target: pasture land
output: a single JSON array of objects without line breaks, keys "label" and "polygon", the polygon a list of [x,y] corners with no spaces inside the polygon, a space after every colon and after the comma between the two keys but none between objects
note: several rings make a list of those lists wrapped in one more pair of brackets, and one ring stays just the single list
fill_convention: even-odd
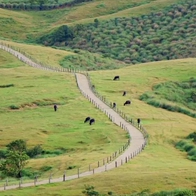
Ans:
[{"label": "pasture land", "polygon": [[[139,100],[139,96],[143,93],[152,90],[153,85],[168,81],[184,81],[190,78],[196,72],[195,59],[180,59],[182,60],[165,61],[131,66],[117,70],[103,71],[98,71],[90,72],[91,79],[97,90],[109,100],[117,103],[117,107],[124,111],[126,114],[134,119],[141,118],[143,126],[146,128],[149,134],[149,144],[143,152],[128,163],[116,169],[100,174],[58,184],[53,184],[35,187],[27,188],[20,190],[12,190],[1,194],[6,196],[7,194],[20,196],[27,195],[44,195],[49,192],[52,195],[67,195],[71,196],[82,195],[81,193],[86,183],[95,186],[99,192],[104,193],[111,191],[118,194],[125,194],[147,190],[152,193],[157,191],[166,190],[170,190],[178,188],[184,188],[195,189],[196,179],[196,166],[195,162],[188,160],[186,153],[182,152],[175,148],[176,141],[177,142],[196,130],[195,119],[185,115],[153,107]],[[123,106],[124,101],[128,99],[132,100],[132,105],[128,106]],[[112,80],[115,75],[119,75],[121,79],[117,81]],[[125,89],[127,92],[127,96],[123,98],[122,93]]]},{"label": "pasture land", "polygon": [[[62,175],[65,169],[70,168],[76,168],[85,166],[88,171],[88,165],[103,159],[110,155],[127,142],[127,133],[111,122],[102,112],[97,109],[82,96],[77,87],[74,75],[66,73],[47,72],[26,66],[11,55],[1,50],[0,53],[0,73],[1,77],[0,86],[1,99],[0,106],[0,148],[4,149],[7,144],[14,140],[21,139],[25,140],[30,148],[40,144],[44,150],[51,152],[48,156],[29,160],[27,167],[28,171],[41,173],[42,177],[48,176],[50,172],[57,176]],[[83,124],[84,120],[87,116],[94,117],[96,121],[95,125]],[[43,173],[40,171],[45,167],[49,167],[50,171]],[[58,106],[58,111],[54,113],[53,106],[56,102]],[[64,152],[64,154],[54,157],[57,151]]]}]

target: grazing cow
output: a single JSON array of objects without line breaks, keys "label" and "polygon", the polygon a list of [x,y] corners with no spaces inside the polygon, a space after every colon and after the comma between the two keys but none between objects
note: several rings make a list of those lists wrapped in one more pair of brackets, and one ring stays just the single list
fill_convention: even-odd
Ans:
[{"label": "grazing cow", "polygon": [[90,117],[86,117],[86,120],[85,118],[84,123],[88,122],[89,120],[90,122]]},{"label": "grazing cow", "polygon": [[95,119],[90,119],[89,125],[93,125],[91,124],[95,123]]},{"label": "grazing cow", "polygon": [[130,105],[132,103],[130,102],[132,101],[128,100],[124,103],[124,107],[126,105]]},{"label": "grazing cow", "polygon": [[55,113],[57,110],[57,105],[55,103],[54,108]]},{"label": "grazing cow", "polygon": [[138,117],[137,121],[138,125],[138,128],[140,128],[140,123],[141,121]]},{"label": "grazing cow", "polygon": [[112,79],[115,80],[119,80],[120,78],[120,76],[116,76]]},{"label": "grazing cow", "polygon": [[116,107],[116,103],[114,101],[113,106],[114,109]]},{"label": "grazing cow", "polygon": [[123,96],[126,96],[126,91],[124,91],[123,94]]}]

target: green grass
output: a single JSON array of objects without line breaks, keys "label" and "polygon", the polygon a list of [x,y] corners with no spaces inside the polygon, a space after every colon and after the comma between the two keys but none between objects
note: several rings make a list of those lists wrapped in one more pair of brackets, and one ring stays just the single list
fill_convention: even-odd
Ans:
[{"label": "green grass", "polygon": [[[137,157],[124,166],[108,172],[71,181],[64,183],[47,185],[22,189],[21,191],[13,190],[1,194],[22,195],[37,195],[44,195],[49,189],[51,195],[59,194],[60,195],[80,195],[86,183],[95,186],[97,191],[105,193],[109,191],[119,194],[125,194],[142,191],[148,189],[151,193],[163,190],[172,190],[178,188],[183,188],[194,189],[194,185],[196,180],[196,167],[195,162],[188,160],[185,153],[181,152],[175,148],[175,143],[181,139],[194,132],[196,128],[194,119],[185,115],[167,111],[162,109],[155,108],[139,100],[139,96],[143,93],[150,90],[155,85],[169,81],[179,82],[187,80],[196,72],[194,67],[195,59],[186,59],[182,60],[167,61],[137,65],[117,70],[103,71],[95,71],[90,73],[92,81],[96,86],[97,91],[104,95],[108,100],[116,102],[118,107],[128,115],[134,119],[140,117],[142,124],[147,130],[150,136],[147,148]],[[29,166],[34,167],[37,165],[43,165],[56,167],[60,167],[62,160],[66,160],[61,156],[48,158],[46,162],[42,159],[32,161]],[[78,166],[78,162],[72,162],[69,158],[64,166],[66,168]],[[124,107],[123,104],[126,99],[131,99],[134,103],[130,106]],[[120,75],[120,81],[112,81],[114,75]],[[98,153],[94,151],[87,155],[92,158]],[[122,98],[122,91],[127,90],[127,96]],[[72,152],[72,159],[76,154]],[[82,148],[81,143],[77,146]],[[76,142],[72,139],[72,143]],[[50,74],[55,76],[55,73]]]},{"label": "green grass", "polygon": [[[0,65],[1,85],[15,85],[9,88],[0,88],[2,98],[0,104],[0,144],[2,148],[11,141],[18,138],[27,140],[29,147],[41,143],[44,148],[53,151],[65,146],[69,149],[67,154],[58,156],[31,160],[27,166],[27,173],[38,172],[46,172],[42,177],[48,177],[51,171],[55,177],[61,175],[64,170],[70,168],[68,174],[77,173],[77,167],[83,166],[105,157],[124,143],[126,136],[123,131],[115,126],[103,115],[82,97],[76,87],[75,80],[72,75],[47,72],[27,67],[12,56],[1,50],[0,55]],[[153,107],[139,100],[140,95],[151,90],[155,85],[170,81],[177,82],[185,81],[194,75],[196,59],[183,59],[174,61],[148,63],[116,70],[90,72],[92,81],[98,91],[109,100],[117,103],[117,106],[133,119],[141,118],[141,123],[147,130],[149,134],[149,144],[143,152],[128,163],[116,169],[103,173],[62,183],[45,185],[1,192],[1,196],[10,195],[24,196],[58,195],[77,196],[81,194],[85,184],[93,185],[98,192],[105,193],[111,191],[118,194],[127,194],[147,190],[152,193],[164,190],[170,191],[179,188],[195,189],[196,175],[196,166],[195,162],[188,160],[186,152],[182,152],[174,147],[177,142],[196,130],[195,119],[185,115]],[[97,1],[82,5],[70,10],[58,10],[38,12],[19,12],[0,9],[0,15],[2,23],[0,30],[1,38],[6,38],[11,40],[30,41],[44,33],[65,23],[70,25],[93,22],[95,18],[106,20],[110,18],[138,16],[149,13],[160,11],[171,4],[180,1],[159,0],[140,6],[123,10],[107,15],[115,6],[120,8],[125,1],[115,1],[104,0],[103,2]],[[67,55],[64,51],[30,45],[14,45],[39,61],[55,66],[59,66],[59,62]],[[87,114],[95,116],[98,121],[95,126],[90,128],[82,123]],[[53,112],[52,105],[48,105],[48,101],[52,102],[57,101],[61,104],[57,113]],[[134,102],[131,106],[123,107],[125,99],[130,99]],[[19,110],[10,110],[10,105],[14,105],[20,108]],[[115,75],[120,75],[121,81],[112,80]],[[127,90],[127,96],[122,98],[122,91]],[[38,106],[31,103],[35,101],[42,104]],[[108,11],[104,13],[100,11],[105,7]]]},{"label": "green grass", "polygon": [[196,15],[195,2],[185,2],[174,5],[161,12],[153,12],[148,15],[143,15],[140,17],[127,18],[123,17],[116,18],[112,20],[102,21],[97,19],[89,24],[85,25],[77,25],[74,27],[68,29],[72,32],[73,36],[62,36],[62,27],[57,29],[49,34],[45,34],[38,39],[38,43],[53,46],[61,46],[65,48],[79,49],[88,51],[92,53],[98,53],[105,57],[114,58],[127,64],[134,64],[157,61],[195,57],[195,43],[191,42],[195,37],[193,21]]},{"label": "green grass", "polygon": [[[47,72],[26,66],[11,55],[1,50],[0,65],[1,80],[0,84],[14,84],[14,86],[9,88],[0,88],[2,98],[0,104],[0,117],[1,121],[0,128],[0,148],[2,149],[13,140],[22,139],[26,141],[29,148],[34,146],[40,144],[44,150],[55,151],[65,150],[67,152],[58,156],[49,154],[48,157],[29,160],[27,167],[32,167],[34,171],[39,171],[42,166],[49,166],[53,167],[52,172],[57,176],[63,173],[65,169],[71,165],[75,165],[78,167],[87,167],[84,169],[88,170],[88,165],[104,158],[105,158],[120,148],[127,140],[125,132],[111,122],[102,112],[98,110],[81,95],[77,87],[74,75],[66,73]],[[96,123],[93,127],[83,123],[84,119],[88,116],[96,118]],[[53,108],[54,103],[58,103],[58,111],[54,113]],[[19,65],[16,68],[14,64]],[[13,67],[9,66],[13,63]],[[43,175],[48,175],[47,173]]]}]

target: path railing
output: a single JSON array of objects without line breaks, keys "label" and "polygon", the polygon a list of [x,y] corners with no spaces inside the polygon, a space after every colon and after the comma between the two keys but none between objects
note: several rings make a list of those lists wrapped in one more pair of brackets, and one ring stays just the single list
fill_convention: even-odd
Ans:
[{"label": "path railing", "polygon": [[[142,125],[138,126],[136,122],[132,119],[125,115],[122,111],[117,108],[112,108],[112,103],[107,100],[96,91],[91,82],[90,77],[88,73],[83,71],[74,69],[53,67],[42,63],[34,59],[26,53],[19,50],[10,45],[0,42],[0,48],[10,53],[15,56],[20,60],[25,63],[33,67],[46,70],[60,72],[69,72],[74,74],[79,73],[84,74],[88,80],[89,86],[92,91],[95,95],[98,98],[117,113],[128,123],[130,123],[142,133],[145,141],[142,145],[138,147],[138,149],[124,157],[123,156],[117,160],[117,158],[125,152],[128,148],[130,146],[131,138],[119,149],[110,155],[102,159],[91,164],[69,170],[63,171],[61,177],[57,176],[55,172],[51,173],[48,179],[44,179],[40,176],[34,176],[34,180],[27,179],[24,177],[18,180],[12,179],[7,179],[0,182],[0,190],[5,190],[10,188],[11,184],[13,188],[38,185],[39,184],[43,184],[55,182],[60,182],[73,179],[98,173],[117,167],[127,162],[138,154],[143,150],[147,143],[148,135],[145,129]],[[86,98],[100,110],[105,113],[112,122],[115,121],[114,117],[102,107],[98,104],[88,95],[81,89],[79,88],[81,92]],[[123,123],[120,123],[120,127],[124,130],[128,132],[127,126]],[[79,87],[78,82],[76,77],[77,86]]]}]

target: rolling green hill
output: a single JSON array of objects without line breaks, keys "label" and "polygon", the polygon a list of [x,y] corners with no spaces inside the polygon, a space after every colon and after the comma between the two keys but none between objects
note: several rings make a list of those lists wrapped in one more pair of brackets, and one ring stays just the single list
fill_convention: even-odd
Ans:
[{"label": "rolling green hill", "polygon": [[[92,185],[99,193],[117,195],[149,195],[162,191],[169,191],[158,196],[178,193],[168,192],[177,189],[186,189],[195,191],[196,180],[195,143],[189,136],[194,134],[196,130],[195,111],[195,78],[196,74],[195,45],[195,0],[189,0],[123,0],[119,1],[109,0],[94,0],[73,7],[43,11],[17,10],[0,9],[0,39],[46,65],[57,67],[67,67],[88,70],[93,84],[98,92],[112,102],[116,102],[118,107],[128,116],[134,119],[141,118],[142,125],[146,128],[149,134],[149,143],[141,154],[122,166],[110,171],[62,183],[44,185],[1,192],[0,195],[27,196],[59,195],[74,196],[82,195],[85,185]],[[6,144],[16,139],[23,139],[27,141],[28,148],[40,144],[49,154],[35,159],[31,159],[25,169],[26,176],[32,177],[36,172],[43,177],[48,177],[52,171],[57,178],[67,168],[71,174],[83,165],[87,165],[104,157],[120,147],[127,140],[127,136],[124,132],[109,121],[107,117],[93,106],[82,96],[77,88],[74,77],[68,73],[59,73],[47,72],[29,67],[4,51],[0,49],[0,99],[0,152],[4,151]],[[92,129],[84,125],[83,120],[88,115],[94,116],[100,122]],[[59,105],[58,113],[54,114],[52,106],[56,101]],[[124,101],[130,99],[133,103],[129,106],[123,106]],[[0,185],[5,184],[5,176],[0,175]],[[119,81],[112,80],[115,75],[121,76]],[[122,96],[122,91],[127,91],[127,97]],[[191,196],[195,194],[188,191]],[[181,195],[186,192],[180,191]]]},{"label": "rolling green hill", "polygon": [[74,49],[79,49],[86,50],[93,53],[98,53],[105,57],[116,59],[124,62],[128,64],[133,64],[164,60],[177,59],[191,57],[195,57],[196,55],[195,31],[196,3],[195,1],[188,1],[174,5],[161,12],[153,12],[148,15],[143,15],[140,17],[124,18],[117,18],[105,21],[94,20],[94,22],[86,25],[77,25],[73,28],[69,28],[65,26],[58,29],[50,34],[42,36],[40,39],[40,43],[51,46],[52,45],[61,46],[65,45],[65,49],[68,47]]}]

